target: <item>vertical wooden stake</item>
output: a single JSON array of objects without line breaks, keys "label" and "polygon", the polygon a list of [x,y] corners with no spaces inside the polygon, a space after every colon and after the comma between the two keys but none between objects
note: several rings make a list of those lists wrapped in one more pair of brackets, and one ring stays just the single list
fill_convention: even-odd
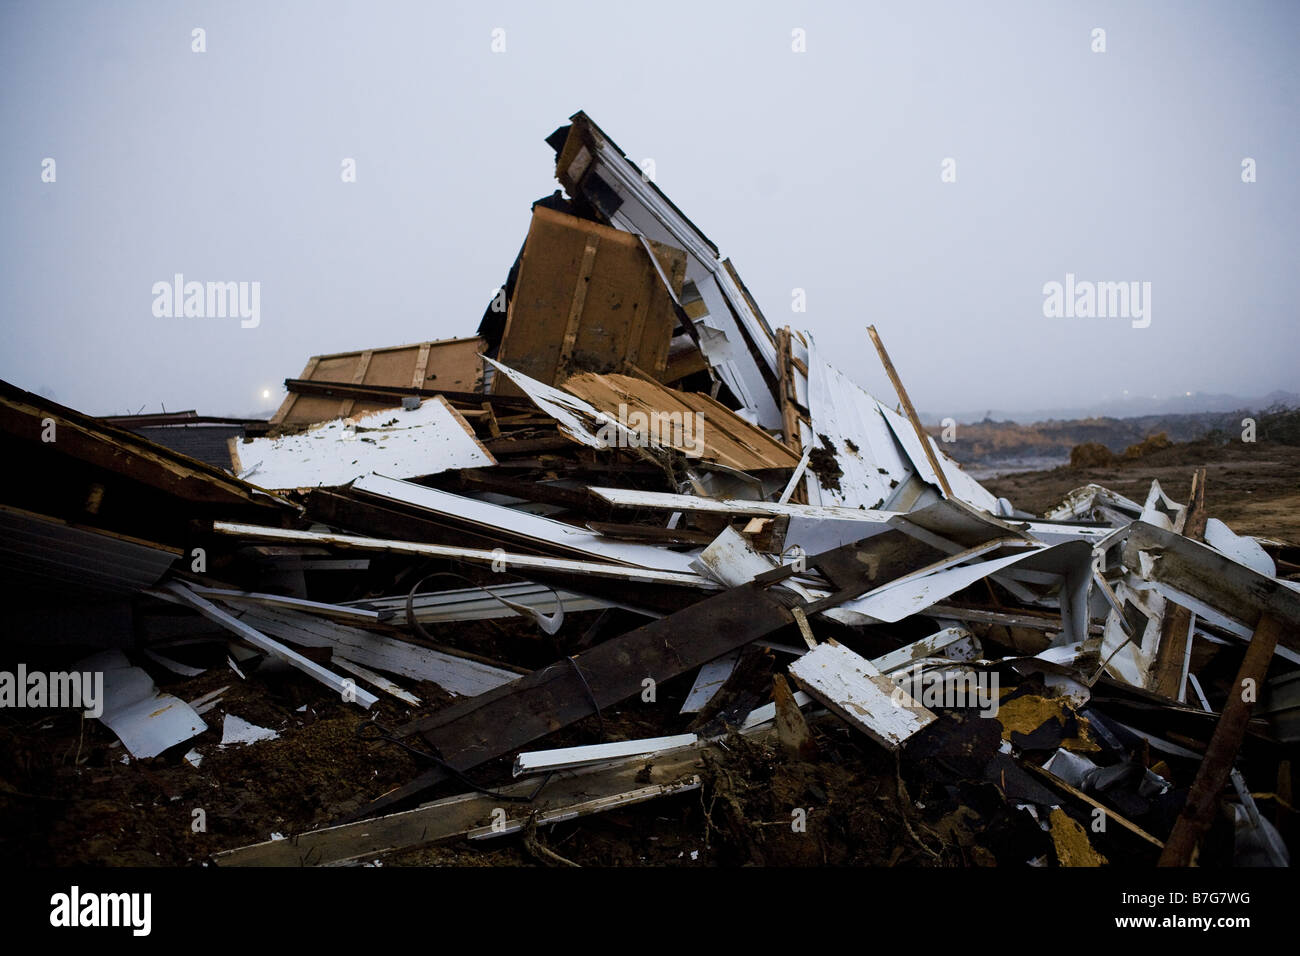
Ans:
[{"label": "vertical wooden stake", "polygon": [[873,325],[868,325],[868,332],[877,350],[885,370],[893,385],[905,412],[913,427],[932,468],[946,497],[953,498],[953,493],[929,439],[890,359]]},{"label": "vertical wooden stake", "polygon": [[1258,695],[1284,625],[1281,621],[1266,613],[1259,621],[1198,771],[1193,781],[1186,804],[1175,825],[1158,862],[1159,866],[1188,866],[1197,845],[1212,821],[1220,793],[1227,782],[1255,702],[1244,700],[1247,681],[1253,682],[1254,695]]}]

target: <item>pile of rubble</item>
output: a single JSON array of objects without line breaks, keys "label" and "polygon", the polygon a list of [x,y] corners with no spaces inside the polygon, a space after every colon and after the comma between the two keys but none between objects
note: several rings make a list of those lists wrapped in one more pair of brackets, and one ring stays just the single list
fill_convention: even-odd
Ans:
[{"label": "pile of rubble", "polygon": [[[269,423],[173,414],[97,420],[6,385],[0,393],[0,431],[7,453],[2,505],[7,623],[50,641],[108,646],[76,669],[106,675],[101,719],[136,759],[172,753],[197,764],[214,695],[188,702],[158,689],[149,673],[193,674],[186,650],[217,639],[232,671],[255,682],[257,660],[283,662],[352,706],[370,747],[399,750],[421,768],[400,786],[325,827],[219,853],[218,864],[339,864],[459,837],[483,840],[717,784],[719,762],[762,753],[777,776],[886,756],[903,823],[894,836],[932,862],[1092,865],[1107,861],[1287,864],[1300,595],[1276,544],[1237,535],[1203,511],[1203,473],[1182,505],[1154,484],[1143,503],[1088,485],[1041,517],[1023,513],[967,475],[924,430],[874,328],[869,331],[899,404],[881,403],[829,363],[806,331],[771,328],[730,262],[582,112],[551,136],[562,191],[535,203],[526,242],[472,337],[312,357]],[[658,735],[616,740],[605,715],[637,701]],[[771,807],[779,826],[816,829],[818,806]],[[226,714],[223,744],[255,741],[274,732]],[[469,636],[467,621],[497,625],[492,642]],[[584,743],[555,749],[556,734],[579,726]],[[850,797],[813,788],[813,803]]]}]

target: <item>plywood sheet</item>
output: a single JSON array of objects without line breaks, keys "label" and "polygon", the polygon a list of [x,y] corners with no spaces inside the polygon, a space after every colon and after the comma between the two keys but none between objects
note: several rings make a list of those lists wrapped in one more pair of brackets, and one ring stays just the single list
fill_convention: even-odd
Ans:
[{"label": "plywood sheet", "polygon": [[745,471],[779,468],[792,469],[798,465],[799,457],[764,431],[749,423],[715,400],[701,393],[688,393],[628,375],[582,373],[567,379],[563,388],[657,445],[674,448],[689,455]]},{"label": "plywood sheet", "polygon": [[[300,378],[309,381],[405,388],[444,389],[454,392],[482,391],[483,372],[480,354],[487,348],[484,340],[475,336],[311,357]],[[291,392],[271,421],[275,424],[314,424],[345,416],[363,414],[400,405],[400,400],[370,401],[319,395],[300,395]]]},{"label": "plywood sheet", "polygon": [[[669,292],[645,246],[635,235],[539,206],[535,208],[498,356],[500,361],[545,384],[556,384],[577,371],[611,372],[628,370],[634,366],[657,378],[666,375],[668,350],[676,320]],[[685,273],[685,252],[658,244],[653,251],[678,296]],[[512,382],[494,382],[496,394],[519,395]]]}]

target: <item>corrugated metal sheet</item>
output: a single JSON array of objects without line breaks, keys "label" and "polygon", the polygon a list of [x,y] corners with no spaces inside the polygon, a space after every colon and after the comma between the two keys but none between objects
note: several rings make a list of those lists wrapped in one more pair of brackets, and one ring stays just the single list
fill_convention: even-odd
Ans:
[{"label": "corrugated metal sheet", "polygon": [[29,587],[46,592],[70,588],[80,595],[90,592],[101,594],[127,594],[156,584],[182,551],[70,525],[60,521],[17,509],[0,506],[0,570],[11,584],[23,583]]}]

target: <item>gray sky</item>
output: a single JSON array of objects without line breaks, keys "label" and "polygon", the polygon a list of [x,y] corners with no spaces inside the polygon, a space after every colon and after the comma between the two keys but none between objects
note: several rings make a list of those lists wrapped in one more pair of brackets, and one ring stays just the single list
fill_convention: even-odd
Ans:
[{"label": "gray sky", "polygon": [[[890,403],[894,399],[863,328],[874,321],[918,406],[935,416],[988,407],[1030,409],[1092,404],[1123,395],[1297,390],[1300,205],[1297,201],[1300,5],[1286,2],[1196,3],[654,3],[114,3],[33,1],[0,4],[0,284],[4,298],[0,377],[94,414],[192,407],[211,415],[273,409],[309,355],[470,334],[526,235],[530,202],[557,188],[546,135],[582,108],[634,159],[653,158],[658,185],[734,262],[771,323],[807,328],[850,376]],[[260,326],[243,330],[237,318],[155,318],[153,284],[181,272],[187,280],[261,282]],[[1072,272],[1079,280],[1151,282],[1150,327],[1121,318],[1045,318],[1043,286]],[[806,289],[807,313],[791,313],[792,289]],[[343,158],[356,158],[357,182],[340,181]],[[955,158],[957,182],[941,183],[941,162]],[[206,53],[191,52],[193,28],[206,30]],[[1242,183],[1244,157],[1256,160],[1257,182]],[[793,29],[806,30],[806,53],[791,51]],[[44,158],[56,160],[56,182],[41,182]],[[496,27],[505,29],[505,53],[490,50]],[[1093,53],[1095,27],[1105,29],[1105,53]]]}]

